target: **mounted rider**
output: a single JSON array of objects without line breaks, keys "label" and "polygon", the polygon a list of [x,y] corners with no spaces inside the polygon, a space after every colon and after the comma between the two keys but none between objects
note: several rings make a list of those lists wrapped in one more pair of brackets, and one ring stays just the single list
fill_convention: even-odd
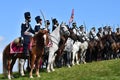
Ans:
[{"label": "mounted rider", "polygon": [[85,31],[84,30],[84,26],[82,25],[79,27],[80,31],[79,29],[79,34],[84,38],[81,38],[85,41],[89,41],[89,38],[87,36]]},{"label": "mounted rider", "polygon": [[53,26],[52,27],[52,31],[57,27],[59,26],[58,20],[55,18],[51,20],[53,21],[52,22]]},{"label": "mounted rider", "polygon": [[115,35],[117,39],[117,42],[120,42],[120,28],[118,28],[120,27],[116,28],[116,32]]},{"label": "mounted rider", "polygon": [[89,34],[90,40],[98,40],[98,38],[96,34],[96,30],[95,27],[92,27]]},{"label": "mounted rider", "polygon": [[104,26],[103,29],[103,36],[108,35],[108,26]]},{"label": "mounted rider", "polygon": [[98,27],[98,31],[97,35],[100,40],[103,36],[103,34],[102,27],[100,27],[99,29]]},{"label": "mounted rider", "polygon": [[30,12],[26,12],[24,13],[25,21],[25,22],[21,24],[21,35],[23,38],[24,39],[23,44],[23,52],[27,58],[29,55],[29,48],[28,50],[30,42],[30,39],[33,33],[34,35],[35,33],[30,24],[31,21],[31,17]]},{"label": "mounted rider", "polygon": [[48,31],[50,34],[50,28],[49,30],[50,22],[51,21],[47,20],[45,22],[45,28],[44,29]]},{"label": "mounted rider", "polygon": [[35,33],[36,35],[41,28],[42,30],[42,20],[40,16],[36,16],[35,19],[36,23],[37,23],[34,28]]}]

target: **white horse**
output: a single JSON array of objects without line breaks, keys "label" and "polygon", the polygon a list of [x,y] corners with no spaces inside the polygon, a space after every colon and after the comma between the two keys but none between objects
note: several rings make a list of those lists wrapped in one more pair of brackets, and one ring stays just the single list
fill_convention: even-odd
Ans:
[{"label": "white horse", "polygon": [[52,46],[50,47],[49,48],[49,54],[48,59],[47,72],[55,71],[55,70],[53,66],[55,60],[55,56],[58,55],[54,53],[58,50],[58,46],[60,41],[60,36],[63,35],[69,35],[70,34],[68,30],[68,29],[64,23],[63,23],[59,26],[50,34],[50,38],[52,42]]},{"label": "white horse", "polygon": [[65,44],[64,53],[65,51],[66,57],[66,63],[68,68],[72,67],[70,66],[71,64],[71,57],[73,46],[73,42],[75,41],[70,38],[68,38]]},{"label": "white horse", "polygon": [[78,52],[80,48],[81,42],[79,41],[75,41],[74,45],[73,43],[73,46],[72,55],[73,53],[72,58],[72,65],[75,65],[75,60],[76,58],[76,63],[79,64],[78,56]]},{"label": "white horse", "polygon": [[88,42],[87,41],[83,41],[85,42],[81,43],[80,48],[80,61],[84,63],[85,64],[86,64],[85,57],[86,59],[86,54],[88,47]]}]

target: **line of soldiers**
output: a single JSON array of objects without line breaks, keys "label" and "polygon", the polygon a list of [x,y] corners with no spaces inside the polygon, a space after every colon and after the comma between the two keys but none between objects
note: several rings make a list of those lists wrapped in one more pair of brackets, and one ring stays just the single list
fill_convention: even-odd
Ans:
[{"label": "line of soldiers", "polygon": [[[45,21],[45,27],[42,26],[42,20],[40,16],[36,16],[35,18],[36,24],[33,30],[33,28],[32,28],[30,23],[31,21],[31,16],[30,12],[25,12],[24,14],[25,22],[21,24],[21,37],[24,39],[23,44],[23,50],[24,56],[28,57],[29,55],[29,48],[30,44],[29,46],[30,42],[30,39],[32,35],[37,34],[40,29],[44,29],[49,31],[50,21],[48,20]],[[55,19],[52,20],[53,26],[52,32],[58,25],[59,25],[57,20]]]},{"label": "line of soldiers", "polygon": [[[25,56],[29,56],[29,51],[28,53],[29,49],[28,47],[30,43],[30,39],[33,34],[37,34],[37,32],[41,29],[45,29],[49,31],[50,21],[48,20],[45,21],[45,25],[46,24],[43,28],[42,24],[42,20],[40,16],[36,16],[35,18],[36,24],[33,30],[30,24],[31,20],[31,16],[30,12],[25,12],[24,14],[25,22],[21,24],[21,38],[22,36],[24,40],[23,45],[23,53],[25,53]],[[107,34],[111,35],[113,32],[111,27],[109,26],[107,26],[103,27],[103,30],[101,26],[99,29],[98,27],[98,32],[96,32],[96,28],[94,27],[93,26],[88,34],[84,29],[85,28],[82,24],[78,29],[76,22],[73,22],[72,24],[72,28],[74,33],[79,36],[83,36],[82,37],[83,42],[85,40],[89,41],[90,40],[95,39],[97,40],[105,35],[109,35]],[[59,25],[58,21],[55,17],[53,20],[52,18],[52,25],[53,23],[52,27],[52,31]],[[120,28],[116,28],[116,33],[115,31],[116,35],[118,35],[119,37],[120,33]]]},{"label": "line of soldiers", "polygon": [[[73,31],[76,35],[80,35],[83,36],[83,40],[89,40],[87,41],[91,40],[95,40],[93,39],[97,40],[101,38],[106,35],[111,35],[115,33],[115,34],[117,37],[120,36],[120,28],[119,27],[115,29],[117,30],[115,31],[116,32],[112,31],[112,27],[110,26],[106,26],[102,28],[103,27],[99,27],[98,29],[98,32],[96,32],[96,28],[94,27],[92,27],[88,33],[85,31],[85,28],[82,24],[78,29],[76,22],[73,22],[72,25]],[[120,41],[120,40],[119,39],[119,41]]]}]

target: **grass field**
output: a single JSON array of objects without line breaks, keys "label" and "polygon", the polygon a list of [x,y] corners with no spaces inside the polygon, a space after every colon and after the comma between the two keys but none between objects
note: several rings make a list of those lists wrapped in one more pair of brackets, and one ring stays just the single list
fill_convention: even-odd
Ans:
[{"label": "grass field", "polygon": [[[102,61],[95,62],[84,64],[76,65],[70,68],[64,67],[60,68],[56,68],[56,71],[55,72],[47,73],[46,70],[44,70],[40,71],[41,78],[40,76],[40,78],[36,78],[35,73],[33,76],[35,77],[32,79],[30,79],[28,73],[24,76],[26,77],[19,77],[21,76],[17,73],[14,73],[14,76],[17,77],[11,80],[120,80],[120,59],[116,60],[114,60]],[[7,78],[4,78],[2,74],[0,76],[0,80],[7,80]]]}]

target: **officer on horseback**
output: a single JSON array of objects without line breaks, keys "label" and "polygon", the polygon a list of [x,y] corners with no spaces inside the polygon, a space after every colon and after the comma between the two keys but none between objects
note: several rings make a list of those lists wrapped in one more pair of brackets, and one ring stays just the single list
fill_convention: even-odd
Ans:
[{"label": "officer on horseback", "polygon": [[116,34],[115,32],[116,38],[117,40],[115,41],[120,42],[120,28],[116,28]]},{"label": "officer on horseback", "polygon": [[83,38],[82,38],[85,42],[85,40],[88,41],[89,41],[89,38],[87,36],[85,31],[84,30],[84,26],[82,25],[78,28],[80,28],[79,33]]},{"label": "officer on horseback", "polygon": [[89,34],[90,38],[90,40],[98,40],[98,38],[96,34],[96,30],[95,27],[92,27]]},{"label": "officer on horseback", "polygon": [[98,27],[98,31],[97,35],[100,40],[103,36],[103,34],[102,27],[100,27],[99,29]]},{"label": "officer on horseback", "polygon": [[58,20],[55,18],[53,19],[52,20],[53,26],[52,27],[52,31],[58,26],[59,26]]},{"label": "officer on horseback", "polygon": [[25,22],[21,24],[21,35],[23,38],[24,39],[23,44],[23,52],[25,55],[25,57],[28,57],[29,55],[29,49],[28,48],[30,43],[30,39],[32,35],[33,33],[34,35],[34,30],[32,28],[30,24],[31,20],[31,17],[30,12],[26,12],[24,13],[25,21]]},{"label": "officer on horseback", "polygon": [[42,18],[41,20],[40,16],[36,16],[35,19],[37,24],[36,24],[34,28],[35,33],[36,35],[41,28],[42,30]]},{"label": "officer on horseback", "polygon": [[50,34],[50,28],[49,30],[50,22],[51,21],[47,20],[45,22],[45,30],[48,30]]},{"label": "officer on horseback", "polygon": [[103,28],[103,36],[108,35],[108,27],[106,26],[104,27]]},{"label": "officer on horseback", "polygon": [[72,25],[73,32],[77,35],[78,35],[78,30],[76,22],[73,22]]}]

